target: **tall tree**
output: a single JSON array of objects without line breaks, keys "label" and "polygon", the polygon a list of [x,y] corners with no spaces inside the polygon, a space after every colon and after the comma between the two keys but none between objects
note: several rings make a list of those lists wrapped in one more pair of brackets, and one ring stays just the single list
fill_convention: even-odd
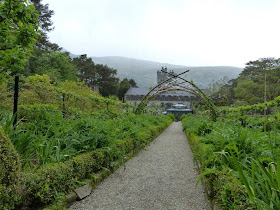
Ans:
[{"label": "tall tree", "polygon": [[78,71],[71,61],[71,60],[65,53],[53,51],[49,53],[44,53],[40,56],[35,58],[37,59],[33,62],[31,63],[35,66],[29,66],[29,71],[27,76],[38,74],[41,75],[45,74],[49,75],[52,80],[57,82],[62,81],[68,80],[71,81],[77,80],[78,76]]},{"label": "tall tree", "polygon": [[120,82],[118,92],[118,96],[121,101],[123,99],[125,94],[131,86],[132,87],[137,87],[137,83],[132,79],[128,80],[130,79],[125,78],[121,81]]},{"label": "tall tree", "polygon": [[261,85],[251,80],[240,80],[238,83],[236,88],[234,88],[235,96],[235,97],[239,104],[246,105],[258,103],[263,102],[264,89],[264,85]]},{"label": "tall tree", "polygon": [[109,68],[106,64],[105,66],[103,65],[97,64],[96,67],[96,83],[99,87],[99,90],[102,96],[106,96],[115,95],[117,94],[119,78],[116,77],[117,73],[117,70],[115,69]]},{"label": "tall tree", "polygon": [[252,104],[262,102],[264,101],[265,88],[264,87],[266,83],[266,90],[267,100],[271,100],[280,95],[280,59],[270,58],[260,58],[260,59],[246,63],[244,70],[240,73],[239,77],[230,81],[232,83],[225,86],[220,90],[227,90],[228,94],[228,98],[235,100],[239,104]]},{"label": "tall tree", "polygon": [[0,81],[5,77],[3,76],[13,73],[17,73],[21,70],[23,70],[26,63],[32,53],[34,44],[35,44],[39,34],[38,28],[39,26],[38,15],[33,5],[29,5],[27,1],[23,0],[2,0],[0,3]]},{"label": "tall tree", "polygon": [[[51,18],[54,14],[54,11],[49,9],[49,4],[44,4],[43,5],[42,0],[31,0],[32,3],[36,9],[39,15],[39,21],[40,25],[41,35],[39,38],[37,43],[36,44],[37,47],[43,51],[50,51],[52,50],[57,51],[62,49],[57,45],[58,44],[52,43],[48,40],[48,35],[46,34],[54,29],[53,24],[52,20],[51,22]],[[36,52],[38,53],[38,49]]]},{"label": "tall tree", "polygon": [[96,72],[95,65],[91,58],[87,58],[87,55],[85,54],[82,55],[73,59],[72,61],[78,70],[78,75],[80,80],[85,82],[87,85],[93,89],[96,84]]},{"label": "tall tree", "polygon": [[[48,39],[48,35],[47,33],[53,30],[52,23],[51,18],[54,14],[54,11],[49,9],[49,5],[48,4],[44,4],[43,5],[42,0],[30,0],[32,4],[35,8],[37,10],[39,23],[40,25],[41,35],[38,39],[34,48],[32,55],[28,61],[28,64],[25,69],[24,74],[24,75],[28,76],[32,75],[36,73],[41,75],[41,69],[42,65],[40,63],[41,60],[45,60],[46,58],[46,53],[50,53],[53,51],[60,51],[61,49],[57,44],[53,43],[51,43]],[[39,71],[37,70],[40,69]]]},{"label": "tall tree", "polygon": [[246,66],[239,76],[240,77],[248,76],[253,78],[262,75],[264,75],[265,71],[268,71],[280,66],[280,59],[270,58],[261,58],[255,61],[248,61],[250,62],[246,63]]}]

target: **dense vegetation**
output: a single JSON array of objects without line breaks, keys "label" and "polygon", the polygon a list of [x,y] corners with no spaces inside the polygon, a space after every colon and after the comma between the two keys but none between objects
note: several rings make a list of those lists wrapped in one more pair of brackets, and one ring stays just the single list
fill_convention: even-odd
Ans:
[{"label": "dense vegetation", "polygon": [[[49,204],[59,197],[62,197],[78,186],[86,182],[82,181],[88,179],[94,182],[95,174],[104,169],[109,170],[113,168],[116,161],[122,162],[129,156],[144,146],[173,121],[167,116],[155,116],[146,114],[136,115],[131,112],[131,105],[123,103],[115,98],[103,98],[99,93],[94,91],[83,82],[74,82],[66,81],[54,84],[48,75],[37,75],[24,78],[20,81],[19,108],[17,115],[19,120],[14,128],[13,123],[14,117],[12,113],[13,93],[12,79],[1,84],[0,95],[0,128],[1,154],[0,158],[1,176],[0,182],[1,194],[1,208],[10,208],[23,206]],[[6,180],[7,176],[12,178]]]},{"label": "dense vegetation", "polygon": [[[51,203],[57,199],[64,198],[72,190],[86,183],[93,184],[103,177],[148,143],[173,121],[167,116],[155,116],[146,114],[138,115],[133,115],[131,105],[123,103],[119,100],[130,86],[137,86],[133,80],[124,79],[120,82],[116,75],[117,70],[101,65],[96,65],[85,54],[72,60],[67,53],[60,52],[60,48],[57,44],[49,42],[47,32],[52,30],[51,16],[55,13],[39,0],[24,1],[5,0],[0,2],[0,117],[0,209],[17,209],[28,206],[36,207]],[[17,113],[13,116],[14,76],[19,76],[19,105]],[[16,116],[19,120],[13,125]]]},{"label": "dense vegetation", "polygon": [[24,0],[12,1],[14,0],[6,0],[0,2],[0,66],[0,84],[6,76],[23,70],[27,60],[28,60],[32,52],[33,46],[35,44],[39,34],[38,29],[39,28],[38,15],[33,5],[26,5]]},{"label": "dense vegetation", "polygon": [[272,114],[264,116],[257,110],[253,110],[254,106],[250,107],[230,108],[220,110],[220,116],[217,122],[212,122],[206,119],[204,114],[193,116],[188,115],[183,121],[183,125],[195,155],[195,159],[201,164],[201,179],[203,176],[210,188],[210,195],[211,199],[224,209],[278,209],[280,206],[280,164],[280,153],[279,149],[280,141],[280,121],[279,108],[274,105],[272,110]]},{"label": "dense vegetation", "polygon": [[210,198],[217,204],[224,209],[280,209],[280,152],[279,148],[280,140],[280,123],[279,119],[280,91],[279,81],[280,75],[280,64],[279,59],[269,58],[262,58],[255,61],[251,61],[247,63],[245,68],[240,74],[238,78],[232,80],[228,83],[222,80],[212,85],[209,89],[215,104],[217,106],[218,120],[214,122],[207,120],[206,115],[209,115],[209,111],[204,111],[200,112],[197,110],[203,110],[208,107],[204,102],[197,102],[196,106],[198,115],[194,116],[187,116],[183,121],[183,125],[195,155],[196,161],[200,163],[201,174],[200,179],[204,180],[208,186]]},{"label": "dense vegetation", "polygon": [[221,82],[216,84],[216,90],[213,96],[218,97],[221,99],[217,101],[217,105],[230,105],[232,104],[236,106],[245,105],[250,105],[266,101],[269,101],[280,95],[280,59],[270,58],[261,58],[255,61],[251,61],[247,63],[244,69],[239,75],[239,77],[228,82],[229,83]]},{"label": "dense vegetation", "polygon": [[[2,0],[0,4],[0,149],[0,209],[19,208],[29,206],[35,207],[52,203],[55,199],[63,197],[76,187],[86,183],[95,183],[97,175],[100,171],[109,171],[143,147],[172,122],[170,116],[156,116],[145,114],[133,115],[131,105],[120,102],[128,88],[137,86],[134,80],[125,78],[121,81],[116,77],[117,70],[101,64],[96,64],[85,54],[72,59],[68,53],[60,52],[61,48],[57,44],[49,42],[47,33],[53,29],[51,19],[54,12],[39,0]],[[256,61],[249,61],[240,76],[226,84],[226,78],[212,90],[217,98],[216,105],[247,105],[234,108],[225,107],[218,110],[219,117],[215,123],[205,118],[206,111],[199,114],[184,116],[183,125],[197,160],[201,166],[201,179],[205,179],[210,187],[210,197],[224,209],[280,209],[280,116],[279,112],[280,92],[279,80],[280,59],[264,58]],[[13,76],[20,76],[19,107],[17,115],[12,114],[13,97],[14,91]],[[13,123],[16,115],[19,120],[14,127]]]}]

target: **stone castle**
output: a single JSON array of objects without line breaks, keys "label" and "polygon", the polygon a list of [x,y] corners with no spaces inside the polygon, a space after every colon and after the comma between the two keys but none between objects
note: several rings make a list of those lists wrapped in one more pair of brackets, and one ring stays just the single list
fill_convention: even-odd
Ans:
[{"label": "stone castle", "polygon": [[167,68],[162,67],[162,71],[158,70],[157,73],[157,82],[158,84],[168,79],[170,75],[176,75],[173,70],[171,70],[168,72]]},{"label": "stone castle", "polygon": [[[162,104],[162,105],[167,107],[168,108],[175,104],[180,103],[181,103],[185,104],[188,108],[192,108],[192,102],[198,99],[197,96],[187,92],[180,92],[175,91],[171,92],[168,92],[162,93],[158,95],[151,101],[150,100],[150,104]],[[125,101],[129,103],[134,104],[135,106],[139,104],[146,94],[148,94],[149,90],[148,88],[133,88],[131,87],[127,92],[125,95]],[[170,75],[176,75],[173,70],[168,71],[166,67],[162,67],[162,71],[158,70],[157,73],[157,83],[159,84],[164,81],[168,79]]]}]

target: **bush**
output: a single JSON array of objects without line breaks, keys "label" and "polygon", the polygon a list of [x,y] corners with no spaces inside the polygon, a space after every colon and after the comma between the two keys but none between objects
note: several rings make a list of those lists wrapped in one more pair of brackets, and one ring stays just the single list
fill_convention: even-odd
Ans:
[{"label": "bush", "polygon": [[70,190],[74,189],[76,184],[74,180],[78,181],[89,177],[89,175],[99,171],[102,167],[106,167],[109,163],[107,158],[103,152],[99,151],[94,151],[83,154],[77,156],[68,161],[45,166],[38,170],[34,173],[31,172],[24,175],[25,181],[25,198],[27,205],[31,203],[34,205],[48,204],[52,202],[55,198],[58,193],[62,193],[67,194]]},{"label": "bush", "polygon": [[1,126],[0,129],[0,209],[14,208],[14,207],[19,199],[19,184],[20,172],[21,168],[20,163],[19,156],[11,142],[9,138],[5,136],[4,131]]},{"label": "bush", "polygon": [[44,120],[48,117],[45,116],[49,115],[50,112],[60,116],[61,116],[62,119],[62,113],[59,109],[59,108],[53,105],[45,104],[37,104],[33,105],[20,105],[19,108],[19,119],[30,120],[35,120],[37,121]]},{"label": "bush", "polygon": [[223,171],[219,171],[212,179],[210,178],[211,183],[213,192],[211,193],[215,196],[214,200],[222,206],[222,208],[227,209],[257,209],[253,203],[252,203],[248,197],[248,195],[245,186],[235,177],[230,174],[224,173]]},{"label": "bush", "polygon": [[175,118],[174,114],[167,114],[168,118],[169,117],[174,121],[176,121],[176,116]]},{"label": "bush", "polygon": [[39,206],[43,204],[49,204],[56,198],[58,194],[66,194],[73,190],[82,180],[92,177],[90,176],[104,168],[110,168],[114,161],[119,160],[123,157],[118,156],[118,151],[122,155],[128,154],[135,150],[139,149],[155,136],[159,134],[163,129],[171,123],[171,120],[165,120],[165,122],[159,122],[160,126],[153,126],[148,130],[139,132],[134,139],[130,138],[121,140],[115,140],[115,148],[112,144],[110,148],[101,148],[90,152],[84,153],[72,158],[68,161],[56,163],[51,165],[46,165],[34,172],[29,172],[24,175],[25,185],[25,205]]},{"label": "bush", "polygon": [[184,113],[181,117],[181,121],[182,120],[188,116],[185,114]]}]

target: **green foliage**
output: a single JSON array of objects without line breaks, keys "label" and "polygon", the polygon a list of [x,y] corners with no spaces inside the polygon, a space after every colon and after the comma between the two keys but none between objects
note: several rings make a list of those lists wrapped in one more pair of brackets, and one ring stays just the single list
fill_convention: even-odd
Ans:
[{"label": "green foliage", "polygon": [[9,138],[5,136],[4,131],[1,126],[0,129],[0,207],[1,209],[5,209],[14,208],[14,207],[17,203],[20,197],[19,196],[19,192],[21,169],[19,157],[11,142]]},{"label": "green foliage", "polygon": [[96,82],[96,67],[94,63],[91,58],[87,58],[87,55],[85,54],[79,57],[73,58],[72,62],[75,65],[79,72],[79,78],[80,80],[85,82],[89,87],[94,88],[95,85],[97,85]]},{"label": "green foliage", "polygon": [[[98,92],[94,91],[90,88],[83,82],[65,81],[58,84],[53,84],[50,77],[47,75],[35,75],[25,78],[21,77],[22,79],[20,84],[19,101],[19,105],[49,104],[54,105],[58,107],[65,112],[65,114],[69,115],[74,112],[75,113],[90,112],[97,111],[104,108],[109,109],[118,110],[119,108],[128,107],[132,106],[132,105],[125,103],[120,102],[117,98],[105,98],[100,96]],[[13,88],[12,90],[13,81],[7,83],[3,83],[0,87],[4,87],[0,91],[0,96],[1,102],[0,107],[6,109],[11,109],[13,104]]]},{"label": "green foliage", "polygon": [[52,51],[51,52],[43,53],[40,55],[35,56],[37,57],[32,58],[32,63],[29,62],[29,64],[26,69],[25,74],[27,76],[38,74],[41,75],[45,74],[49,75],[52,80],[52,81],[59,82],[69,80],[69,81],[73,81],[77,80],[78,76],[78,71],[72,63],[70,59],[65,53]]},{"label": "green foliage", "polygon": [[[121,160],[121,158],[135,150],[136,151],[144,145],[172,122],[167,117],[159,117],[155,118],[146,116],[142,116],[140,120],[138,115],[137,123],[139,127],[139,124],[149,126],[146,128],[134,128],[132,138],[122,138],[114,136],[114,141],[102,148],[75,156],[64,162],[56,163],[52,165],[46,165],[34,172],[29,172],[24,175],[25,183],[25,200],[27,200],[27,204],[37,205],[48,204],[53,201],[58,193],[67,194],[71,190],[75,188],[77,184],[77,182],[90,177],[104,167],[109,169],[113,165],[114,161]],[[122,126],[125,129],[121,132],[127,132],[127,129],[133,129],[127,119]],[[119,124],[115,124],[117,122],[116,119],[114,124],[117,129],[115,132],[120,132],[121,127]],[[149,122],[147,121],[143,122],[143,118],[149,117]],[[134,116],[128,115],[130,120],[134,118]],[[153,124],[157,124],[159,126],[154,126]],[[132,124],[136,123],[135,119]],[[107,129],[106,132],[110,132]]]},{"label": "green foliage", "polygon": [[29,172],[24,175],[25,183],[25,199],[35,205],[49,204],[50,202],[54,200],[57,193],[62,193],[67,194],[71,190],[75,188],[76,184],[74,180],[81,180],[89,177],[89,175],[96,172],[107,165],[106,158],[103,152],[95,151],[83,154],[82,154],[73,158],[70,160],[63,163],[59,163],[52,165],[46,166],[39,169],[35,172]]},{"label": "green foliage", "polygon": [[42,0],[31,0],[32,4],[33,4],[37,11],[39,16],[38,19],[40,24],[41,34],[36,44],[37,47],[41,50],[45,52],[46,51],[50,51],[54,50],[55,51],[59,50],[59,48],[57,44],[52,43],[48,40],[47,33],[48,32],[52,31],[54,28],[53,26],[52,28],[53,21],[52,23],[51,18],[54,14],[54,11],[49,9],[49,5],[47,4],[42,4]]},{"label": "green foliage", "polygon": [[117,70],[115,69],[110,68],[106,65],[96,64],[95,65],[91,58],[87,58],[87,54],[85,54],[73,59],[73,64],[75,65],[79,72],[79,76],[80,80],[85,82],[88,86],[94,89],[95,86],[98,86],[100,94],[107,97],[111,95],[117,95],[117,92],[119,84],[119,80],[116,76],[117,74]]},{"label": "green foliage", "polygon": [[248,103],[249,104],[253,104],[258,103],[263,101],[264,91],[264,84],[259,84],[251,80],[239,80],[239,81],[236,88],[234,88],[235,96],[240,100]]},{"label": "green foliage", "polygon": [[280,87],[279,83],[280,71],[280,59],[270,58],[261,58],[254,61],[247,62],[245,69],[240,73],[239,77],[230,81],[229,84],[224,85],[216,94],[217,95],[219,94],[227,98],[229,102],[235,106],[245,105],[259,103],[264,101],[264,96],[266,93],[266,100],[269,101],[280,95]]},{"label": "green foliage", "polygon": [[[258,117],[251,117],[244,115],[237,115],[232,113],[228,118],[219,119],[217,122],[207,122],[203,116],[191,116],[183,119],[183,126],[186,132],[197,161],[199,161],[201,165],[202,174],[200,178],[204,177],[211,188],[211,196],[219,205],[225,209],[276,209],[280,207],[279,189],[280,191],[279,168],[278,162],[280,157],[279,152],[280,141],[279,128],[276,126],[278,123],[270,125],[270,133],[263,132],[263,120]],[[269,115],[268,119],[278,120],[279,119]]]},{"label": "green foliage", "polygon": [[36,42],[38,35],[38,16],[36,11],[33,6],[28,4],[27,1],[23,0],[13,1],[15,0],[4,0],[0,5],[0,76],[1,82],[3,77],[12,73],[18,73],[19,70],[23,70],[26,63],[32,52],[33,46]]},{"label": "green foliage", "polygon": [[184,113],[181,117],[181,121],[182,120],[188,116],[185,114]]},{"label": "green foliage", "polygon": [[19,117],[23,122],[19,123],[16,131],[13,130],[9,133],[16,148],[24,160],[22,164],[26,167],[33,167],[43,164],[64,161],[75,155],[100,148],[110,147],[115,144],[116,139],[133,139],[137,137],[137,133],[150,129],[153,130],[153,126],[166,126],[165,122],[170,119],[165,116],[134,115],[130,113],[123,115],[117,113],[113,111],[94,113],[90,117],[89,115],[81,117],[73,115],[68,118],[64,118],[58,107],[51,105],[32,105],[28,106],[20,106]]},{"label": "green foliage", "polygon": [[[21,190],[23,198],[19,200],[19,204],[24,206],[48,204],[54,201],[55,197],[64,195],[68,193],[85,179],[90,179],[98,170],[105,168],[111,169],[117,161],[123,162],[127,156],[143,147],[171,123],[171,118],[162,115],[154,116],[145,114],[135,115],[124,109],[127,105],[117,100],[113,97],[105,98],[93,91],[83,82],[65,81],[54,85],[49,75],[34,75],[23,79],[20,86],[18,117],[19,121],[15,130],[12,124],[14,117],[6,103],[1,103],[0,124],[5,130],[6,135],[10,138],[21,159],[22,165],[19,169],[24,171]],[[13,199],[9,194],[11,204],[7,204],[9,208],[16,203],[19,194],[15,191]],[[12,95],[12,89],[7,82],[4,86],[6,96]]]},{"label": "green foliage", "polygon": [[117,70],[115,69],[109,68],[106,64],[105,66],[98,64],[96,66],[96,84],[98,85],[100,94],[103,96],[116,95],[117,93],[118,88],[119,84],[119,78],[116,77],[117,73]]},{"label": "green foliage", "polygon": [[176,121],[176,118],[174,114],[167,114],[168,117],[174,121]]},{"label": "green foliage", "polygon": [[118,91],[118,96],[121,101],[123,99],[125,94],[131,86],[132,87],[137,87],[137,86],[136,82],[132,79],[128,80],[130,79],[125,78],[121,81],[120,82],[120,83]]}]

